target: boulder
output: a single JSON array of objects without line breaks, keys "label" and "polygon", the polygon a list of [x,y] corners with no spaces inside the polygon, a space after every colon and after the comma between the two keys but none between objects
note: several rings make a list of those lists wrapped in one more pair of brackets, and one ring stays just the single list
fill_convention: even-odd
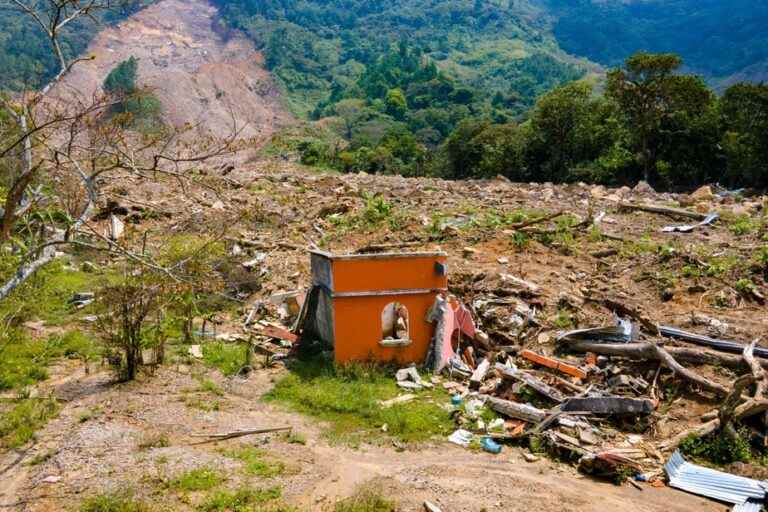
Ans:
[{"label": "boulder", "polygon": [[701,187],[689,195],[690,199],[696,202],[705,201],[712,201],[715,197],[711,187],[708,185],[706,185]]}]

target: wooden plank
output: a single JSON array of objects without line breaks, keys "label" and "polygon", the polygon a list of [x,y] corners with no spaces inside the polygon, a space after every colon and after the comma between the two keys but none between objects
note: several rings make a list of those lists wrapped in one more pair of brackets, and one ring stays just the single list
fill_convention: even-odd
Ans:
[{"label": "wooden plank", "polygon": [[558,403],[562,402],[567,398],[560,391],[537,378],[524,372],[508,367],[498,362],[495,367],[496,371],[504,378],[511,379],[525,384],[541,394]]},{"label": "wooden plank", "polygon": [[490,369],[490,362],[487,358],[483,358],[480,362],[470,378],[470,383],[469,385],[470,389],[479,389],[486,377]]},{"label": "wooden plank", "polygon": [[547,412],[527,404],[522,404],[501,399],[487,395],[480,395],[480,397],[490,408],[499,413],[509,417],[523,420],[532,423],[538,423],[544,420],[547,415]]},{"label": "wooden plank", "polygon": [[576,367],[549,357],[541,355],[527,349],[521,351],[519,355],[524,358],[529,360],[537,364],[553,369],[580,379],[585,379],[587,376],[586,372]]}]

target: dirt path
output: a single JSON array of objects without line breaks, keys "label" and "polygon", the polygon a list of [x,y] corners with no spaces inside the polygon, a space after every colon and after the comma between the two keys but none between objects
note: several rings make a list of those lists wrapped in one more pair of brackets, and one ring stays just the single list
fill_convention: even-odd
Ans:
[{"label": "dirt path", "polygon": [[164,119],[173,125],[200,124],[200,129],[221,136],[229,134],[235,119],[245,138],[268,139],[276,127],[289,121],[290,117],[281,106],[278,91],[268,72],[263,66],[263,56],[253,48],[253,44],[240,33],[223,33],[223,29],[216,29],[216,9],[205,0],[162,0],[115,26],[105,29],[93,41],[86,52],[95,59],[77,65],[62,85],[63,89],[88,99],[99,90],[104,79],[116,64],[132,56],[139,58],[139,85],[151,88],[162,102]]},{"label": "dirt path", "polygon": [[[640,491],[628,486],[620,487],[583,477],[570,467],[543,459],[534,463],[526,463],[519,449],[505,448],[500,456],[476,453],[441,442],[421,449],[399,451],[386,446],[367,446],[357,449],[328,445],[316,420],[284,411],[258,400],[281,370],[263,370],[246,380],[214,378],[226,393],[219,397],[198,392],[199,382],[191,376],[189,366],[166,368],[140,382],[123,385],[112,385],[106,372],[87,376],[77,367],[65,368],[71,378],[55,385],[55,395],[66,400],[60,416],[39,433],[37,442],[24,452],[7,453],[0,458],[2,477],[0,503],[3,509],[42,512],[72,509],[86,495],[132,487],[140,497],[159,499],[153,481],[204,465],[223,470],[235,483],[241,478],[237,462],[222,456],[219,448],[254,443],[285,463],[289,469],[285,476],[256,482],[260,485],[282,484],[286,500],[304,510],[327,510],[337,499],[352,494],[357,486],[373,481],[400,504],[401,511],[420,510],[424,499],[438,503],[445,512],[475,510],[501,511],[516,510],[541,511],[665,511],[682,512],[726,510],[712,502],[665,488]],[[293,444],[280,435],[256,436],[214,444],[194,445],[191,434],[257,426],[268,427],[290,425],[307,437],[307,445]],[[197,398],[208,404],[219,402],[218,410],[204,410],[194,403]],[[169,495],[169,510],[189,510]],[[42,483],[49,476],[62,477],[58,483]],[[43,462],[30,466],[31,459],[47,456]],[[168,442],[152,444],[164,434]]]}]

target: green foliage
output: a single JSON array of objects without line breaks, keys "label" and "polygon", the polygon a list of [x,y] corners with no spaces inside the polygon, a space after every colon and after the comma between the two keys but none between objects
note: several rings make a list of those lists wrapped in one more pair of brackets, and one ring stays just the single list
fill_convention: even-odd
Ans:
[{"label": "green foliage", "polygon": [[14,448],[23,446],[34,437],[35,431],[44,426],[47,422],[58,414],[59,406],[56,400],[52,398],[27,398],[16,401],[11,407],[0,414],[0,448]]},{"label": "green foliage", "polygon": [[116,65],[110,72],[105,79],[103,85],[104,91],[119,98],[123,98],[136,93],[138,73],[138,60],[132,56]]},{"label": "green foliage", "polygon": [[748,440],[749,432],[747,428],[743,428],[737,432],[737,439],[732,439],[721,432],[716,433],[709,436],[703,437],[690,436],[681,443],[679,448],[686,455],[721,465],[729,464],[735,462],[749,462],[752,457],[750,445]]},{"label": "green foliage", "polygon": [[281,487],[270,487],[272,488],[260,489],[242,488],[236,491],[219,491],[210,496],[200,505],[196,508],[200,512],[259,512],[262,510],[289,510],[284,508],[273,509],[269,508],[260,508],[258,506],[280,498],[282,494]]},{"label": "green foliage", "polygon": [[711,78],[719,78],[737,74],[744,69],[748,74],[751,65],[765,60],[768,55],[764,42],[764,27],[768,21],[768,6],[748,0],[734,0],[727,2],[691,0],[658,0],[607,2],[587,0],[548,0],[547,5],[555,19],[554,33],[561,46],[570,53],[584,56],[607,66],[616,66],[628,55],[640,49],[656,52],[674,51],[682,56],[692,69]]},{"label": "green foliage", "polygon": [[360,489],[352,496],[336,503],[332,512],[395,512],[398,510],[396,502],[383,496],[380,490],[372,487],[365,487]]},{"label": "green foliage", "polygon": [[244,470],[247,474],[264,478],[270,478],[281,475],[285,470],[285,466],[281,461],[270,460],[269,456],[263,451],[251,446],[244,445],[237,448],[226,450],[222,452],[225,456],[236,459],[242,462],[244,466]]},{"label": "green foliage", "polygon": [[170,481],[169,484],[172,488],[184,491],[202,491],[211,489],[224,482],[226,478],[217,470],[205,467],[199,468],[185,472]]},{"label": "green foliage", "polygon": [[153,512],[153,509],[147,504],[141,501],[134,499],[132,495],[127,493],[122,493],[104,494],[90,497],[84,500],[79,508],[79,512]]},{"label": "green foliage", "polygon": [[63,357],[89,359],[95,357],[98,351],[93,340],[86,334],[81,331],[70,331],[63,334],[52,335],[44,341],[30,339],[23,331],[13,329],[0,334],[0,390],[15,389],[20,389],[48,378],[47,368],[55,359]]},{"label": "green foliage", "polygon": [[[12,7],[10,2],[2,1],[0,5],[0,68],[3,72],[0,76],[0,90],[20,90],[25,87],[38,88],[52,79],[60,70],[60,65],[53,52],[47,36],[32,17]],[[82,54],[94,36],[103,28],[103,24],[113,24],[129,16],[144,7],[149,2],[144,0],[132,0],[116,3],[108,10],[94,10],[92,16],[82,17],[65,26],[62,30],[61,36],[62,50],[68,58],[76,57]],[[37,4],[45,10],[45,4]]]},{"label": "green foliage", "polygon": [[337,366],[321,360],[303,362],[298,362],[291,366],[291,373],[278,381],[274,389],[266,396],[267,400],[285,403],[295,410],[329,422],[331,427],[328,435],[337,440],[354,443],[364,439],[370,440],[370,435],[377,432],[386,424],[388,435],[406,442],[424,441],[438,435],[448,434],[453,425],[449,413],[439,406],[439,402],[447,398],[442,391],[433,390],[433,398],[424,395],[417,400],[384,408],[379,403],[397,396],[399,391],[390,373],[383,368],[374,365],[352,364],[344,366]]},{"label": "green foliage", "polygon": [[[60,261],[55,261],[41,269],[31,278],[17,289],[7,298],[0,302],[0,317],[5,325],[17,326],[29,320],[42,320],[51,325],[59,325],[72,318],[73,315],[87,313],[90,308],[74,311],[68,304],[68,300],[77,292],[91,291],[94,285],[99,281],[100,277],[95,275],[69,269]],[[0,278],[4,279],[10,276],[15,269],[15,262],[13,258],[0,258]]]},{"label": "green foliage", "polygon": [[203,357],[203,361],[207,366],[216,368],[226,376],[230,376],[238,374],[244,366],[248,365],[249,357],[249,348],[247,344],[216,342],[209,342],[202,345]]}]

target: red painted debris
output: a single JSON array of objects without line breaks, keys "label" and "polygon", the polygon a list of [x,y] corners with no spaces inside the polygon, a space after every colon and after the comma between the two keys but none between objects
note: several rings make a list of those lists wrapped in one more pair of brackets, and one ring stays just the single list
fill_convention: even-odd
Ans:
[{"label": "red painted debris", "polygon": [[521,351],[519,355],[524,358],[529,360],[537,364],[560,371],[564,373],[580,379],[585,379],[587,376],[586,372],[576,367],[549,357],[541,355],[527,349]]}]

